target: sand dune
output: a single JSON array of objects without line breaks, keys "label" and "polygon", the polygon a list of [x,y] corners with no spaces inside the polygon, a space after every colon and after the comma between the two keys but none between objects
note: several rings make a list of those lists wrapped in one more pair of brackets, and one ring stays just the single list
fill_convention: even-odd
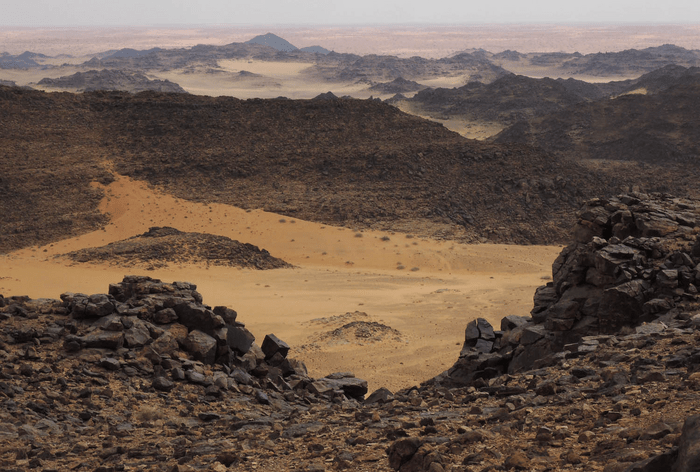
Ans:
[{"label": "sand dune", "polygon": [[[370,389],[384,386],[393,389],[414,385],[439,373],[455,362],[467,322],[481,315],[497,325],[501,317],[511,314],[528,314],[535,288],[543,283],[560,248],[556,247],[484,245],[465,246],[451,242],[419,239],[406,234],[352,230],[298,220],[258,210],[248,211],[220,204],[207,205],[183,201],[123,176],[105,189],[101,210],[111,215],[111,223],[102,230],[40,248],[31,248],[0,256],[0,290],[1,294],[57,298],[62,290],[104,294],[109,283],[119,281],[126,273],[140,273],[168,281],[183,280],[197,283],[208,305],[228,305],[239,312],[239,317],[261,342],[265,334],[273,332],[293,346],[293,355],[306,361],[312,375],[320,376],[335,371],[351,371],[370,382]],[[261,271],[176,264],[164,269],[124,268],[102,264],[78,264],[53,257],[79,248],[100,246],[145,232],[150,226],[171,226],[183,231],[207,232],[252,243],[297,266],[293,269]],[[388,336],[380,341],[358,338],[349,343],[313,344],[318,334],[343,326],[343,322],[312,321],[357,311],[367,313],[367,321],[382,323],[402,333],[400,341]]]}]

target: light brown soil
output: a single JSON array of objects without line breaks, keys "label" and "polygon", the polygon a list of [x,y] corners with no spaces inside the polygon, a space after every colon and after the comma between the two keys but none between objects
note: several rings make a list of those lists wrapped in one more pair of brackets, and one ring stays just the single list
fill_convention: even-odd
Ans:
[{"label": "light brown soil", "polygon": [[[166,280],[193,281],[210,305],[226,305],[234,309],[260,342],[267,333],[274,333],[291,345],[293,356],[306,361],[311,375],[320,377],[334,371],[351,371],[370,382],[370,390],[383,386],[394,390],[415,385],[450,367],[457,357],[467,323],[480,315],[497,325],[504,315],[529,313],[535,288],[543,283],[560,248],[538,246],[462,245],[451,242],[409,238],[405,234],[367,231],[356,233],[351,230],[298,220],[257,210],[247,211],[220,204],[204,205],[177,199],[122,176],[104,189],[107,196],[99,208],[112,217],[105,229],[42,247],[35,247],[0,256],[0,293],[6,296],[17,295],[57,298],[62,291],[105,293],[108,284],[120,279],[127,273],[139,273]],[[212,233],[251,243],[292,264],[298,268],[262,271],[200,265],[171,265],[166,268],[146,271],[146,267],[124,269],[108,265],[80,264],[52,257],[86,247],[95,247],[143,233],[151,226],[172,226],[182,231]],[[299,348],[317,335],[339,327],[314,324],[312,320],[357,311],[368,313],[364,321],[381,323],[401,332],[403,340],[388,339],[370,344],[323,345],[317,350]]]}]

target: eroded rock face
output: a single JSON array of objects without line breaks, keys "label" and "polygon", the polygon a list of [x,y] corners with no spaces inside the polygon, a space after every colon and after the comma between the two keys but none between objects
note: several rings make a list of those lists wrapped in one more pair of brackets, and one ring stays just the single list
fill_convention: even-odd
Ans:
[{"label": "eroded rock face", "polygon": [[564,249],[553,265],[553,283],[536,294],[533,320],[547,323],[550,330],[563,332],[570,331],[576,335],[618,332],[623,326],[636,325],[644,321],[650,321],[669,312],[682,311],[697,301],[697,285],[700,281],[696,268],[700,260],[693,252],[698,245],[698,226],[700,222],[700,204],[696,201],[657,195],[625,195],[608,200],[596,199],[587,203],[579,213],[578,222],[574,231],[575,242]]},{"label": "eroded rock face", "polygon": [[594,348],[596,340],[605,340],[620,333],[654,331],[659,329],[640,324],[656,321],[671,323],[678,317],[689,318],[688,314],[700,307],[697,288],[700,283],[700,202],[661,195],[634,194],[608,199],[595,199],[587,202],[578,214],[578,221],[573,231],[574,242],[562,250],[552,266],[552,282],[537,289],[530,319],[508,316],[502,320],[501,331],[496,331],[482,318],[468,324],[465,335],[465,343],[457,363],[448,371],[436,378],[438,382],[453,385],[468,385],[506,373],[522,372],[545,364],[568,346],[576,351]]}]

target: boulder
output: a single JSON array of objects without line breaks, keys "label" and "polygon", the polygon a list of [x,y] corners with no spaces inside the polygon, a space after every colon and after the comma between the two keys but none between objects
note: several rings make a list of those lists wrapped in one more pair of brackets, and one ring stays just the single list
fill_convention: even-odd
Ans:
[{"label": "boulder", "polygon": [[671,472],[694,472],[700,470],[700,415],[694,415],[687,418],[684,423],[679,443],[677,460]]},{"label": "boulder", "polygon": [[227,326],[228,330],[227,334],[228,338],[228,346],[233,350],[241,354],[247,353],[250,349],[255,339],[254,335],[243,326],[238,324],[231,326]]},{"label": "boulder", "polygon": [[197,330],[211,334],[216,329],[225,326],[223,318],[217,315],[203,306],[193,302],[188,303],[180,303],[173,308],[178,317],[179,322],[191,330]]},{"label": "boulder", "polygon": [[204,332],[197,330],[193,330],[188,335],[183,344],[184,349],[191,353],[194,358],[201,361],[206,364],[213,364],[215,360],[217,344],[216,340]]},{"label": "boulder", "polygon": [[279,353],[283,358],[287,356],[290,348],[288,344],[281,340],[273,334],[267,334],[264,339],[261,348],[264,354],[266,359],[271,359],[274,355]]},{"label": "boulder", "polygon": [[106,331],[97,331],[89,334],[82,338],[82,342],[86,348],[93,348],[110,349],[115,350],[121,348],[124,344],[124,335],[122,332]]}]

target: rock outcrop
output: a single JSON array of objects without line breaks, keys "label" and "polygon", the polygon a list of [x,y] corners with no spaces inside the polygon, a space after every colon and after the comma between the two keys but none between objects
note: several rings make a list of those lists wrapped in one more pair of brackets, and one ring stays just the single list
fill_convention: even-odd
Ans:
[{"label": "rock outcrop", "polygon": [[150,79],[142,73],[117,70],[105,69],[101,70],[91,70],[57,78],[44,78],[37,82],[39,86],[64,89],[74,89],[80,92],[88,92],[100,90],[111,91],[124,91],[134,93],[149,91],[176,93],[187,93],[181,86],[168,80]]},{"label": "rock outcrop", "polygon": [[272,256],[269,252],[254,245],[233,240],[228,237],[203,233],[183,232],[171,227],[151,227],[146,233],[100,247],[82,249],[57,257],[66,257],[75,262],[84,263],[93,262],[115,264],[126,267],[136,264],[148,265],[148,268],[166,267],[171,263],[195,263],[213,265],[252,268],[261,270],[265,269],[288,268],[293,266],[280,259]]},{"label": "rock outcrop", "polygon": [[700,276],[700,202],[663,195],[636,194],[588,201],[578,214],[578,220],[573,231],[574,242],[565,248],[553,264],[552,281],[536,290],[531,318],[509,316],[503,319],[500,331],[495,332],[485,319],[478,319],[467,326],[464,345],[458,363],[436,380],[450,384],[469,385],[478,380],[521,371],[552,361],[565,351],[584,352],[610,340],[613,335],[657,332],[669,326],[686,324],[692,311],[699,309],[698,287]]}]

